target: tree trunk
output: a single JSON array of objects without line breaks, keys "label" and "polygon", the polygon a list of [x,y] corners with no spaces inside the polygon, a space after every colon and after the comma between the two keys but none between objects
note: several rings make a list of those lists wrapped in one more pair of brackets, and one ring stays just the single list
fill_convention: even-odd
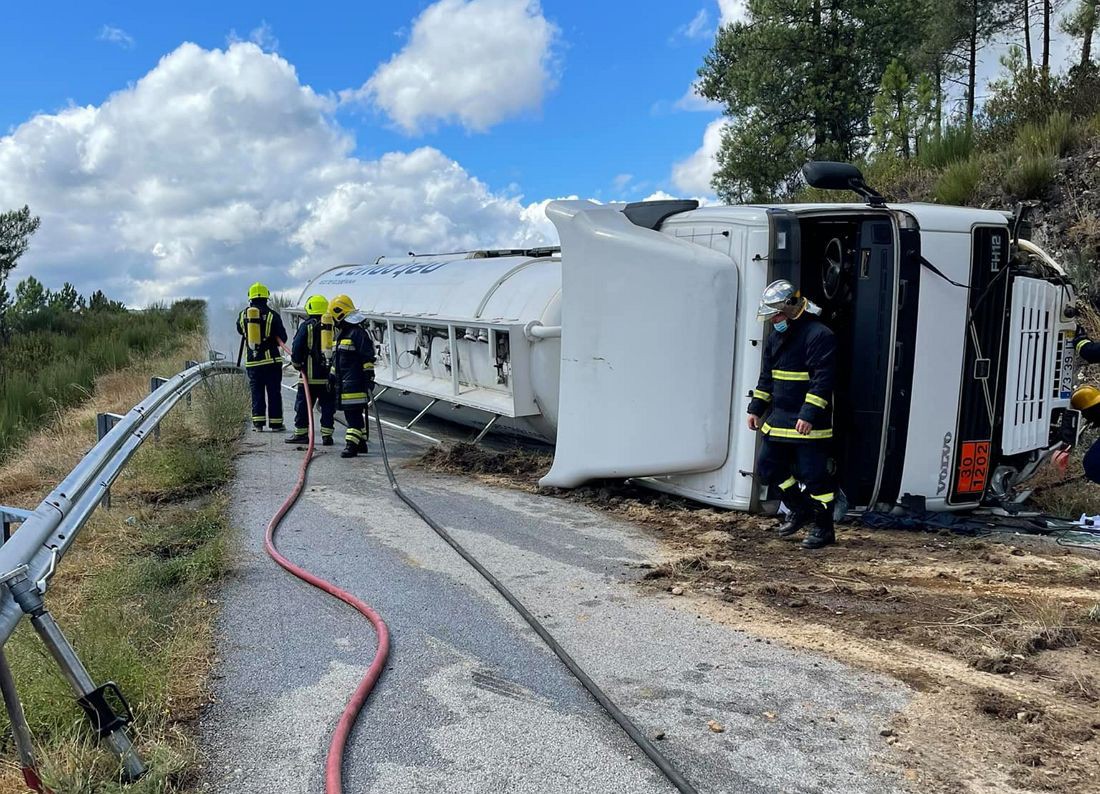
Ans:
[{"label": "tree trunk", "polygon": [[936,135],[937,140],[942,139],[942,114],[943,88],[942,84],[943,76],[942,72],[943,68],[942,56],[936,59],[934,70],[935,84],[935,113]]},{"label": "tree trunk", "polygon": [[1023,19],[1025,43],[1025,50],[1026,64],[1029,75],[1033,68],[1033,56],[1031,39],[1030,12],[1030,0],[1023,0]]},{"label": "tree trunk", "polygon": [[1050,55],[1050,34],[1051,12],[1052,0],[1043,0],[1043,38],[1042,61],[1042,80],[1045,87],[1049,81]]},{"label": "tree trunk", "polygon": [[1080,66],[1082,70],[1086,69],[1089,65],[1091,61],[1091,46],[1097,20],[1097,0],[1090,0],[1089,5],[1084,14],[1082,20],[1082,46]]},{"label": "tree trunk", "polygon": [[971,7],[972,12],[969,36],[968,90],[967,95],[966,122],[968,129],[973,126],[975,106],[977,54],[978,30],[978,0],[973,0]]},{"label": "tree trunk", "polygon": [[[822,116],[822,108],[819,101],[813,111],[814,143],[815,153],[824,145],[828,138],[828,133],[826,127],[826,120]],[[814,0],[812,8],[812,25],[814,29],[815,39],[819,39],[822,26],[822,9],[821,0]]]}]

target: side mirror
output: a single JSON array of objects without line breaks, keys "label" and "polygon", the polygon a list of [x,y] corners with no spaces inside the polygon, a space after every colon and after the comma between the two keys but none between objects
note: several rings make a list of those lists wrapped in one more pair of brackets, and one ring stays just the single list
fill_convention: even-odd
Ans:
[{"label": "side mirror", "polygon": [[808,185],[815,188],[829,190],[852,190],[865,199],[872,207],[885,207],[885,198],[867,184],[860,170],[853,165],[846,163],[827,161],[812,161],[805,164],[802,169],[802,174]]}]

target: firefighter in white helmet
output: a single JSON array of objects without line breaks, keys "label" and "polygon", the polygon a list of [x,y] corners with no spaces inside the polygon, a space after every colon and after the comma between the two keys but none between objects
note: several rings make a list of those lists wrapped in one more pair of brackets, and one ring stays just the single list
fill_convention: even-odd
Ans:
[{"label": "firefighter in white helmet", "polygon": [[262,430],[266,422],[272,431],[284,431],[283,410],[281,389],[282,381],[282,367],[279,343],[285,343],[288,337],[279,313],[267,306],[270,293],[266,286],[258,282],[251,286],[248,293],[249,305],[240,312],[236,323],[237,331],[242,337],[242,345],[248,344],[245,364],[250,386],[252,409],[251,421],[255,430]]},{"label": "firefighter in white helmet", "polygon": [[302,378],[309,386],[312,403],[307,400],[303,383],[299,381],[295,403],[295,419],[294,434],[286,439],[287,444],[308,444],[309,416],[315,403],[320,407],[320,433],[322,446],[333,446],[335,403],[335,394],[329,384],[330,368],[322,342],[324,337],[325,317],[331,325],[331,318],[328,314],[328,300],[322,295],[312,295],[306,302],[306,321],[299,325],[291,346],[291,363],[300,373]]},{"label": "firefighter in white helmet", "polygon": [[833,513],[835,484],[832,459],[832,406],[835,371],[836,342],[832,331],[814,314],[807,310],[808,302],[789,281],[779,279],[766,287],[759,305],[758,319],[771,323],[772,331],[764,343],[761,373],[748,407],[748,427],[764,434],[757,463],[757,476],[766,484],[778,489],[791,514],[779,528],[779,535],[790,536],[812,521],[813,526],[802,544],[806,549],[817,549],[835,543]]}]

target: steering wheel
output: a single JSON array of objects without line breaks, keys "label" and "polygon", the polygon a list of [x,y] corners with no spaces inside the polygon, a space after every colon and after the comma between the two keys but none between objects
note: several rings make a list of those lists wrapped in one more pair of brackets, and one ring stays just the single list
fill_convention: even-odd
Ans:
[{"label": "steering wheel", "polygon": [[843,250],[843,245],[840,238],[833,238],[826,244],[822,269],[822,287],[825,297],[830,300],[836,299],[843,284],[843,277],[847,268],[844,261]]}]

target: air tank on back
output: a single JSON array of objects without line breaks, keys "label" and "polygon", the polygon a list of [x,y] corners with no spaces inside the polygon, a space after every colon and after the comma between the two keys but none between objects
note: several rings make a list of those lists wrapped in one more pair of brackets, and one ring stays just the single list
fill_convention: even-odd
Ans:
[{"label": "air tank on back", "polygon": [[377,351],[376,376],[381,400],[474,427],[492,426],[551,443],[556,435],[559,396],[561,300],[561,266],[559,248],[482,251],[380,258],[372,265],[340,265],[321,273],[306,286],[297,304],[302,307],[309,295],[320,294],[331,300],[337,294],[348,294],[363,315]]}]

